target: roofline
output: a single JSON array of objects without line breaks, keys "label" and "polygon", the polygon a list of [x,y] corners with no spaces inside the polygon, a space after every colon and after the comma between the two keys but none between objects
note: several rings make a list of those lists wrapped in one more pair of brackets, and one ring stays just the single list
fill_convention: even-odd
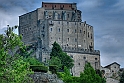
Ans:
[{"label": "roofline", "polygon": [[119,65],[119,66],[121,65],[116,62],[114,62],[110,64],[104,67],[104,68],[108,68],[107,67],[112,65],[115,64]]},{"label": "roofline", "polygon": [[76,5],[78,3],[57,3],[53,2],[55,3],[51,2],[42,2],[43,5],[43,3],[50,4],[72,4]]}]

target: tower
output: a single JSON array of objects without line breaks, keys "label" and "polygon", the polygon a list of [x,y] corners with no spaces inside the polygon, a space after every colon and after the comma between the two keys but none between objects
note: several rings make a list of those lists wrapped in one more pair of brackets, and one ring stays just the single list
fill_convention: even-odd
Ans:
[{"label": "tower", "polygon": [[34,45],[36,49],[36,53],[37,57],[40,60],[44,62],[45,61],[49,58],[49,53],[51,52],[52,46],[52,45],[55,41],[62,47],[63,51],[67,52],[68,55],[74,59],[74,66],[71,70],[72,74],[75,76],[79,76],[80,74],[84,69],[84,65],[88,62],[90,62],[94,69],[100,69],[100,53],[98,50],[94,50],[94,37],[93,26],[90,25],[85,22],[82,22],[81,15],[81,11],[77,9],[77,4],[75,3],[54,3],[42,2],[42,7],[35,10],[26,14],[19,16],[19,34],[22,34],[23,38],[23,42],[28,45]]}]

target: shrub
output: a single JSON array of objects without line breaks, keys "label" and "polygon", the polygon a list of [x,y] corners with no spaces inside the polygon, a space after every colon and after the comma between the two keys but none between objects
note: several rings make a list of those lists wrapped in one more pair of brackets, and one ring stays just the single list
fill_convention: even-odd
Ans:
[{"label": "shrub", "polygon": [[54,65],[50,65],[49,67],[49,71],[53,72],[51,73],[54,74],[52,73],[56,74],[58,70],[58,66]]},{"label": "shrub", "polygon": [[45,72],[45,74],[48,70],[48,67],[41,65],[32,65],[29,67],[33,70],[31,71],[38,72]]}]

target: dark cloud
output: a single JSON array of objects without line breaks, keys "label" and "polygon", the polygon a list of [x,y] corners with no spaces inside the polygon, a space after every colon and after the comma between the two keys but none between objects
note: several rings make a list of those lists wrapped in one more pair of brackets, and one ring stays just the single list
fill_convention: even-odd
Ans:
[{"label": "dark cloud", "polygon": [[[77,3],[78,9],[80,9],[82,12],[82,17],[83,21],[88,21],[86,22],[94,27],[95,39],[95,49],[100,50],[101,52],[101,62],[102,66],[104,66],[116,61],[117,62],[123,67],[124,67],[124,61],[123,63],[124,55],[123,57],[124,51],[124,43],[123,45],[124,37],[124,32],[123,34],[124,28],[124,7],[124,0],[111,0],[113,1],[107,0],[76,0],[78,1],[70,0],[56,0],[53,2],[73,2]],[[41,0],[4,0],[0,0],[0,33],[2,33],[2,31],[6,28],[2,28],[9,24],[13,26],[18,24],[18,16],[36,9],[37,8],[41,7]],[[43,2],[51,2],[50,0],[46,0]]]}]

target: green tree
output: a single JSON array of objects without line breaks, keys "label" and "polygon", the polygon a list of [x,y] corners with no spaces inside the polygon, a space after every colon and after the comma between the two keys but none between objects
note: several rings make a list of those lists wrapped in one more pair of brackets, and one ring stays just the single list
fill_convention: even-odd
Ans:
[{"label": "green tree", "polygon": [[80,83],[80,77],[77,77],[71,76],[69,69],[65,66],[64,68],[64,72],[59,72],[58,71],[57,76],[63,80],[64,82],[65,83]]},{"label": "green tree", "polygon": [[17,49],[23,48],[24,46],[23,42],[21,42],[21,38],[23,37],[17,35],[13,33],[14,28],[17,28],[17,26],[13,27],[9,27],[8,25],[8,29],[7,29],[5,34],[0,35],[0,83],[28,83],[26,82],[30,83],[32,82],[30,76],[29,78],[29,74],[34,73],[30,70],[30,66],[29,63],[28,63],[23,60],[23,56],[22,58],[17,52],[16,54]]},{"label": "green tree", "polygon": [[120,82],[118,83],[124,83],[124,71],[123,71],[120,77]]},{"label": "green tree", "polygon": [[64,69],[64,65],[65,66],[69,69],[73,67],[74,63],[73,65],[73,60],[69,55],[68,57],[67,53],[63,52],[59,44],[55,42],[54,42],[51,54],[50,55],[51,59],[52,57],[56,57],[60,59],[62,65],[62,69]]},{"label": "green tree", "polygon": [[34,57],[28,56],[30,57],[24,58],[24,61],[29,63],[31,65],[43,65],[43,63],[42,63],[37,59]]},{"label": "green tree", "polygon": [[82,73],[81,73],[80,78],[80,80],[81,78],[80,83],[84,82],[82,83],[106,83],[105,79],[101,77],[97,74],[96,73],[92,66],[91,67],[90,63],[87,63],[84,68],[84,72]]},{"label": "green tree", "polygon": [[52,56],[57,57],[59,57],[61,55],[59,54],[63,52],[59,44],[55,42],[51,45],[53,45],[51,55],[50,53],[51,58]]},{"label": "green tree", "polygon": [[50,61],[49,62],[48,61],[49,65],[55,65],[59,67],[57,68],[61,68],[62,64],[61,65],[61,60],[57,57],[53,57],[55,56],[51,57]]}]

